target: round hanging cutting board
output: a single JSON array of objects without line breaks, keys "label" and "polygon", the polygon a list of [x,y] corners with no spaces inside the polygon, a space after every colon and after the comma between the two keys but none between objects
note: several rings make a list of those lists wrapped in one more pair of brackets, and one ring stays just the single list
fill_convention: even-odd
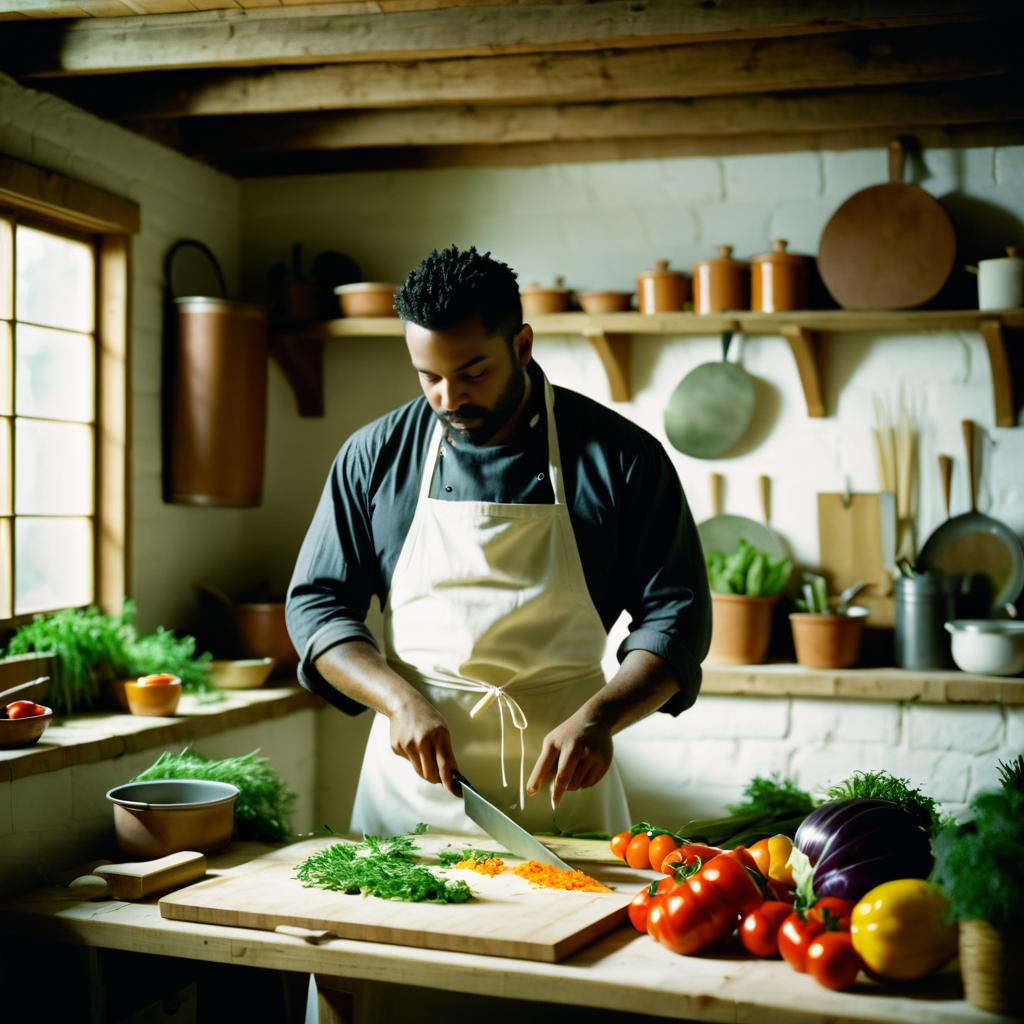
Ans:
[{"label": "round hanging cutting board", "polygon": [[889,144],[889,182],[862,190],[845,201],[828,222],[820,240],[818,260],[820,275],[833,298],[845,309],[906,309],[921,306],[936,295],[948,278],[955,260],[955,232],[948,214],[938,201],[922,188],[902,182],[905,153],[902,143],[897,139]]}]

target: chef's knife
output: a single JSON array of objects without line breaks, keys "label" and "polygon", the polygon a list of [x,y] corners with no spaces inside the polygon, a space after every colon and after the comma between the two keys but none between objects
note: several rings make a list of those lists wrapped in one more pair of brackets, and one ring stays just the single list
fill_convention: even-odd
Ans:
[{"label": "chef's knife", "polygon": [[453,778],[462,788],[465,811],[468,817],[508,851],[527,860],[536,860],[563,870],[573,870],[569,865],[552,852],[537,839],[485,798],[480,793],[461,773],[455,772]]}]

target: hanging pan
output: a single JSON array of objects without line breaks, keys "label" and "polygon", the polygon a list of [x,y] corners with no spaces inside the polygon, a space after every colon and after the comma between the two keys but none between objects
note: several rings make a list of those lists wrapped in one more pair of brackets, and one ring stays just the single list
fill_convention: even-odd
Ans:
[{"label": "hanging pan", "polygon": [[707,554],[718,551],[728,554],[736,548],[741,539],[745,539],[756,548],[774,557],[789,557],[789,549],[784,539],[769,525],[770,481],[766,475],[759,478],[759,490],[762,507],[763,522],[739,515],[722,514],[722,497],[723,479],[720,473],[712,473],[710,477],[712,517],[697,525],[703,551]]},{"label": "hanging pan", "polygon": [[[923,571],[938,570],[987,580],[990,614],[1001,613],[1019,597],[1024,587],[1024,551],[1016,534],[1002,522],[976,510],[976,488],[974,458],[974,423],[966,419],[962,424],[966,450],[970,511],[947,519],[930,536],[921,551],[917,568]],[[948,479],[943,468],[943,481],[948,493]]]},{"label": "hanging pan", "polygon": [[749,426],[754,411],[754,386],[752,380],[741,367],[728,361],[728,350],[734,332],[725,330],[722,335],[722,361],[700,364],[687,374],[671,395],[664,416],[665,431],[670,442],[680,452],[697,458],[712,459],[724,455],[737,444]]}]

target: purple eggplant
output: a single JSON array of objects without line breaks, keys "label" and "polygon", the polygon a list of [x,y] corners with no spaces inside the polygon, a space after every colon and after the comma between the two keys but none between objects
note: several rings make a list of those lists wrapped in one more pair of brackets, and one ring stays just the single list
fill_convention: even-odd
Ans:
[{"label": "purple eggplant", "polygon": [[908,812],[892,801],[877,799],[850,799],[826,803],[811,813],[797,829],[793,846],[803,857],[794,857],[794,872],[800,892],[817,897],[830,896],[857,901],[875,886],[894,879],[928,877],[933,861],[928,835]]}]

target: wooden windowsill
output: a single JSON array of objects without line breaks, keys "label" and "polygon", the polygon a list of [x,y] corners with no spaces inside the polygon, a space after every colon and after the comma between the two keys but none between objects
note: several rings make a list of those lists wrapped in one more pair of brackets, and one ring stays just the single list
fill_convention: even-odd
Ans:
[{"label": "wooden windowsill", "polygon": [[830,698],[937,704],[977,704],[990,703],[1024,706],[1024,678],[974,675],[954,670],[911,671],[895,668],[871,668],[822,670],[788,663],[738,666],[704,665],[701,694],[749,696]]},{"label": "wooden windowsill", "polygon": [[280,717],[296,711],[324,707],[322,700],[296,685],[225,692],[225,701],[199,704],[194,696],[183,696],[176,715],[172,717],[148,717],[106,712],[78,714],[64,718],[56,718],[36,745],[18,750],[0,750],[0,783],[78,765],[92,763],[143,750],[181,744],[232,728]]}]

